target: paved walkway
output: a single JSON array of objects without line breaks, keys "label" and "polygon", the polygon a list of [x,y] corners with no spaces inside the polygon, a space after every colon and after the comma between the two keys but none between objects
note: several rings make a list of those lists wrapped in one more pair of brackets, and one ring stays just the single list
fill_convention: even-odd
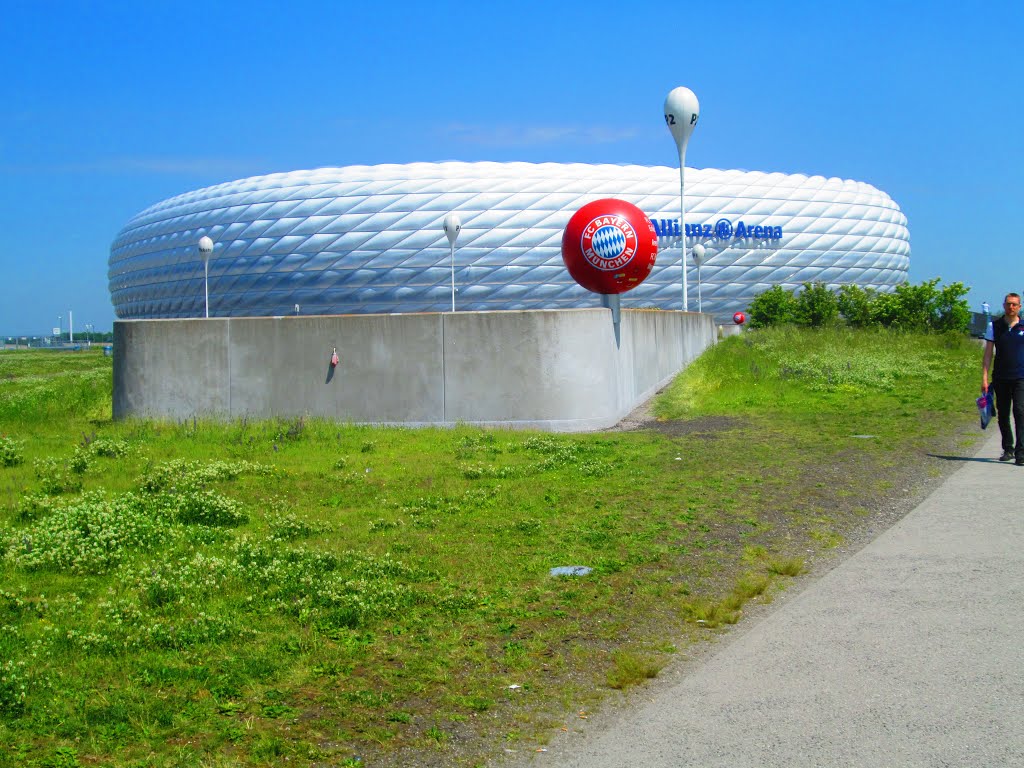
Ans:
[{"label": "paved walkway", "polygon": [[716,766],[763,768],[813,766],[1024,766],[1024,468],[994,461],[999,449],[997,430],[978,451],[900,523],[762,620],[740,630],[701,664],[644,702],[642,692],[634,696],[639,702],[601,732],[564,735],[531,762],[535,765],[569,768]]}]

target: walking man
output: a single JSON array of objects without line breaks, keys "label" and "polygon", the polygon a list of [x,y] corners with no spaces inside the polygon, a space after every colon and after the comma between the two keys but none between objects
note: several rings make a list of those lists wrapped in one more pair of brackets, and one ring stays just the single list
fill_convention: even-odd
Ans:
[{"label": "walking man", "polygon": [[[989,371],[992,370],[992,387],[995,395],[997,419],[1002,441],[1001,461],[1015,460],[1015,465],[1024,466],[1024,323],[1020,323],[1021,297],[1016,293],[1009,293],[1005,298],[1003,316],[992,323],[987,334],[982,367],[982,389],[987,392],[989,385]],[[1010,418],[1012,412],[1015,427],[1011,431]]]}]

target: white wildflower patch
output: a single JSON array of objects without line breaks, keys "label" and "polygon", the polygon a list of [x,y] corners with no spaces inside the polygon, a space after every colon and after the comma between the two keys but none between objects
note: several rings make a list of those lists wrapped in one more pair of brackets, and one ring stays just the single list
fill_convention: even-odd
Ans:
[{"label": "white wildflower patch", "polygon": [[134,550],[149,550],[167,541],[170,536],[167,526],[152,518],[139,498],[130,494],[108,501],[100,493],[92,492],[83,495],[80,499],[17,531],[7,541],[5,558],[17,566],[28,569],[48,569],[80,574],[93,574],[106,572],[121,562],[128,553]]},{"label": "white wildflower patch", "polygon": [[23,452],[25,444],[21,441],[5,435],[0,435],[0,467],[12,467],[21,464],[24,460]]}]

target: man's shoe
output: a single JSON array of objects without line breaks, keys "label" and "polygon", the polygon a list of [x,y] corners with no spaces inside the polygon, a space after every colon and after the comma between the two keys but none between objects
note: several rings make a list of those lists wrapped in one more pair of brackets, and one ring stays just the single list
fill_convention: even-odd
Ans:
[{"label": "man's shoe", "polygon": [[1015,457],[1013,451],[1009,450],[1005,450],[999,458],[998,460],[1002,462],[1013,460]]},{"label": "man's shoe", "polygon": [[1018,466],[1024,466],[1024,457],[1017,457],[1015,460],[1015,464]]}]

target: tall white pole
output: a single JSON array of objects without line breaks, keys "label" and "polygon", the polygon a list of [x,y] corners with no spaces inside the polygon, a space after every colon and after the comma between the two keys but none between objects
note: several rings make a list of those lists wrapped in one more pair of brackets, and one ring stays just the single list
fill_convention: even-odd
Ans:
[{"label": "tall white pole", "polygon": [[699,117],[699,103],[694,93],[688,88],[680,86],[670,91],[664,102],[664,119],[677,145],[680,168],[680,225],[682,289],[682,311],[688,311],[688,290],[686,266],[685,195],[685,160],[687,144]]},{"label": "tall white pole", "polygon": [[202,236],[198,243],[198,249],[204,264],[204,295],[205,317],[209,319],[208,269],[208,263],[214,248],[214,244],[211,238],[207,236]]},{"label": "tall white pole", "polygon": [[701,265],[699,264],[697,265],[698,275],[698,312],[702,313],[701,283]]},{"label": "tall white pole", "polygon": [[73,315],[71,310],[69,310],[69,343],[73,343]]},{"label": "tall white pole", "polygon": [[445,216],[443,223],[443,229],[450,243],[451,294],[451,305],[453,314],[456,310],[455,303],[455,243],[461,231],[461,221],[458,215],[454,213],[450,213]]},{"label": "tall white pole", "polygon": [[682,270],[682,305],[683,311],[688,311],[688,289],[685,222],[685,155],[686,146],[684,142],[680,147],[679,152],[680,186],[680,219],[679,223],[680,231],[681,260]]},{"label": "tall white pole", "polygon": [[691,252],[694,261],[697,267],[698,301],[698,312],[702,313],[701,280],[701,270],[706,254],[706,247],[701,243],[697,243],[692,247]]}]

